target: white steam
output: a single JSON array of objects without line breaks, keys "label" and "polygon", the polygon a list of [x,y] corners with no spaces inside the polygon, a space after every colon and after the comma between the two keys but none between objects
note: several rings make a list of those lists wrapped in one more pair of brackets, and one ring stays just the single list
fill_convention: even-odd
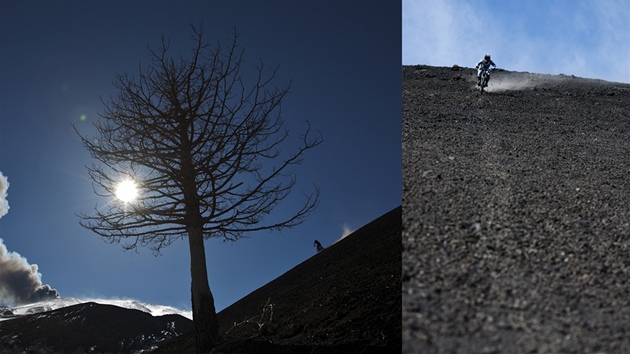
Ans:
[{"label": "white steam", "polygon": [[[4,244],[4,242],[0,237],[0,304],[26,304],[60,297],[58,292],[47,284],[43,285],[41,281],[41,275],[36,264],[30,265],[26,259],[16,252],[9,252]],[[7,192],[9,184],[7,178],[0,171],[0,218],[8,213],[9,207],[7,199]]]},{"label": "white steam", "polygon": [[342,239],[346,237],[354,232],[347,224],[344,224],[342,228],[343,228],[343,232],[341,238]]},{"label": "white steam", "polygon": [[2,174],[2,172],[0,172],[0,218],[8,213],[9,207],[9,205],[7,199],[7,192],[9,185],[7,177]]}]

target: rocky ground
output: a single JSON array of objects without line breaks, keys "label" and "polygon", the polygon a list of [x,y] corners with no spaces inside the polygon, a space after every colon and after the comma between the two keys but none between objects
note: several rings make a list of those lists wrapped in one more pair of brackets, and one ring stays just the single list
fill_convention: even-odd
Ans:
[{"label": "rocky ground", "polygon": [[[292,354],[299,353],[401,353],[401,299],[400,292],[401,246],[400,239],[402,210],[399,206],[305,261],[222,311],[218,315],[223,341],[212,353],[220,353]],[[156,353],[190,353],[194,351],[193,335],[189,333],[158,349]]]},{"label": "rocky ground", "polygon": [[474,70],[405,65],[402,69],[403,85],[403,218],[402,303],[403,353],[622,353],[630,348],[630,155],[630,85],[560,75],[556,76],[502,71],[493,73],[488,91],[481,96],[474,86]]}]

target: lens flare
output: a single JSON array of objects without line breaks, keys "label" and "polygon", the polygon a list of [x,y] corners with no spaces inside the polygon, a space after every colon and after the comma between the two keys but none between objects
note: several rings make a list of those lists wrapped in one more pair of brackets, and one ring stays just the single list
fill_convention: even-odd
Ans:
[{"label": "lens flare", "polygon": [[115,196],[124,203],[128,203],[133,202],[137,198],[138,194],[138,189],[136,183],[132,180],[124,180],[117,185],[115,192]]}]

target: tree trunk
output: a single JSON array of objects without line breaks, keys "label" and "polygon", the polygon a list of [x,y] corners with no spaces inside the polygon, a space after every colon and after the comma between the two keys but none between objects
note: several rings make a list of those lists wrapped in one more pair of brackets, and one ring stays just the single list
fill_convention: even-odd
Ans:
[{"label": "tree trunk", "polygon": [[191,288],[194,331],[197,353],[203,353],[208,352],[218,344],[219,339],[219,327],[217,319],[213,296],[210,290],[207,273],[204,242],[201,228],[197,228],[189,227],[188,232],[191,260],[191,274],[192,284]]}]

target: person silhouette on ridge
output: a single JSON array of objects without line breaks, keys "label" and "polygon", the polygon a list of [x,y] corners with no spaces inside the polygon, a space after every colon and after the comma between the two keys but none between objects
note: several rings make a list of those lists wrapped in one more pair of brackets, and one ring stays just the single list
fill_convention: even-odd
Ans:
[{"label": "person silhouette on ridge", "polygon": [[315,240],[313,245],[316,247],[318,253],[324,249],[320,242],[317,240]]}]

